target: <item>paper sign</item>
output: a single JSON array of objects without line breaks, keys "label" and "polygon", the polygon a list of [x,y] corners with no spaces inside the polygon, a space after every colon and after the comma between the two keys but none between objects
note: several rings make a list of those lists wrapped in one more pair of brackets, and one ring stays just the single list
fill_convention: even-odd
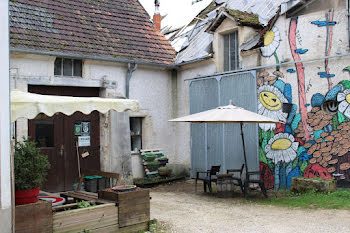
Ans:
[{"label": "paper sign", "polygon": [[78,145],[79,147],[83,147],[90,146],[90,136],[79,136],[78,139]]},{"label": "paper sign", "polygon": [[89,152],[84,152],[86,153],[81,154],[82,158],[84,158],[88,156],[89,156]]},{"label": "paper sign", "polygon": [[81,123],[82,127],[82,130],[81,135],[84,136],[89,136],[90,134],[90,122],[83,122]]}]

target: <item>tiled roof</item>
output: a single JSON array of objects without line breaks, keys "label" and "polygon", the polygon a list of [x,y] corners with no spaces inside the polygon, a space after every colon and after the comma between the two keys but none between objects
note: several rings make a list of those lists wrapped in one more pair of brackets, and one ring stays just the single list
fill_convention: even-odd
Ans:
[{"label": "tiled roof", "polygon": [[175,60],[175,52],[166,38],[160,33],[154,29],[147,13],[137,0],[14,0],[10,2],[10,43],[12,48],[60,53],[108,58],[137,61],[146,63],[167,64],[173,64]]}]

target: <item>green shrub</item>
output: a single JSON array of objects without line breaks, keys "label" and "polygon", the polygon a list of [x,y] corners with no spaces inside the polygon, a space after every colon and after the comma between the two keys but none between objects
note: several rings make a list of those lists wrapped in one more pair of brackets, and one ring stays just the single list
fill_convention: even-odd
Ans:
[{"label": "green shrub", "polygon": [[50,165],[47,156],[40,154],[40,149],[36,147],[36,143],[25,139],[23,142],[15,142],[14,163],[15,188],[15,190],[26,190],[35,188],[39,187],[46,179],[47,171],[50,167]]},{"label": "green shrub", "polygon": [[142,158],[147,161],[151,161],[155,160],[155,159],[157,156],[155,154],[147,153],[143,155]]},{"label": "green shrub", "polygon": [[82,200],[83,201],[77,202],[78,208],[86,208],[91,207],[90,203],[86,201]]},{"label": "green shrub", "polygon": [[148,164],[146,165],[151,166],[159,166],[160,164],[160,162],[158,161],[151,161],[146,163]]}]

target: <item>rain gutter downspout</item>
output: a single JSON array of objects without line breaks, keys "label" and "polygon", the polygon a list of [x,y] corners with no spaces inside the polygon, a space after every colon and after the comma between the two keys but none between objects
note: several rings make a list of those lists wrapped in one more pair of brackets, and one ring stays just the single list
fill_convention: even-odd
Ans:
[{"label": "rain gutter downspout", "polygon": [[131,68],[131,63],[128,63],[128,66],[126,76],[126,89],[125,91],[127,100],[129,98],[130,82],[132,75],[133,72],[136,71],[136,70],[138,66],[139,65],[135,63],[133,68]]},{"label": "rain gutter downspout", "polygon": [[350,51],[350,0],[347,0],[347,8],[348,24],[348,51]]}]

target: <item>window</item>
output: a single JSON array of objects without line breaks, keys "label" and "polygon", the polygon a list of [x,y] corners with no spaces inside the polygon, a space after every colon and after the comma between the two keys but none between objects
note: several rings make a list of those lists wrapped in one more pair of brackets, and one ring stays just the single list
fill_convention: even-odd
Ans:
[{"label": "window", "polygon": [[77,59],[63,58],[58,58],[60,57],[56,58],[54,66],[54,75],[59,76],[73,76],[82,77],[82,60]]},{"label": "window", "polygon": [[227,34],[223,36],[224,42],[224,71],[237,70],[239,67],[239,51],[238,34],[238,30],[234,32],[229,34]]},{"label": "window", "polygon": [[53,147],[54,145],[54,125],[52,120],[35,120],[35,140],[37,144],[38,147]]},{"label": "window", "polygon": [[142,118],[138,117],[131,117],[130,120],[130,125],[131,143],[131,149],[133,152],[137,152],[141,150],[142,148]]}]

